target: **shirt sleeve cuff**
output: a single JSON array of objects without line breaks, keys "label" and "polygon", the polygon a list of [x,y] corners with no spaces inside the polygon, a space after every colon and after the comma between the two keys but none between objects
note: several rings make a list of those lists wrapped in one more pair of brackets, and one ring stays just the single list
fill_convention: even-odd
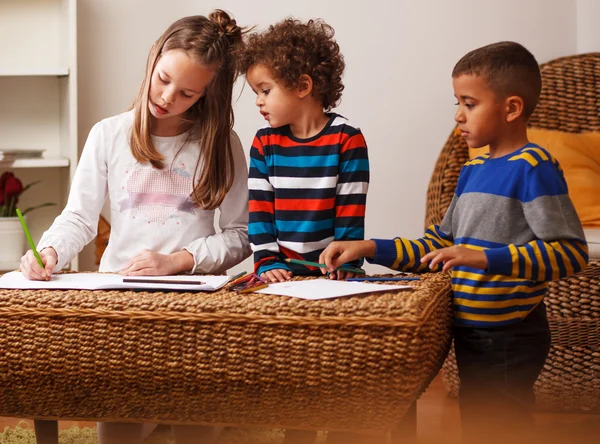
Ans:
[{"label": "shirt sleeve cuff", "polygon": [[260,276],[263,273],[270,270],[275,269],[284,269],[288,271],[291,271],[289,267],[285,264],[281,262],[268,262],[270,263],[263,264],[259,266],[256,274]]},{"label": "shirt sleeve cuff", "polygon": [[510,252],[508,247],[503,247],[501,248],[495,248],[484,250],[488,263],[488,267],[486,271],[489,274],[496,274],[510,276],[512,273],[512,256]]},{"label": "shirt sleeve cuff", "polygon": [[395,263],[398,257],[395,240],[386,239],[370,239],[376,243],[376,250],[374,258],[367,258],[368,262],[385,266],[390,267]]},{"label": "shirt sleeve cuff", "polygon": [[180,250],[182,251],[186,251],[192,255],[193,261],[194,263],[191,270],[186,271],[185,273],[191,275],[195,274],[195,272],[199,264],[199,262],[194,254],[189,248],[185,247]]},{"label": "shirt sleeve cuff", "polygon": [[36,248],[38,252],[41,252],[43,249],[51,247],[56,251],[57,255],[57,263],[53,271],[55,273],[60,271],[66,267],[70,261],[67,254],[66,254],[64,249],[59,241],[55,242],[51,240],[44,242],[40,241]]}]

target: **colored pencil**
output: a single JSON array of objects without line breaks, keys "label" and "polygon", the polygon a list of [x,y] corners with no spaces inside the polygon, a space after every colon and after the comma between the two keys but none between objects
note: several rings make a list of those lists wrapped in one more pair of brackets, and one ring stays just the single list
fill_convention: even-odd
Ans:
[{"label": "colored pencil", "polygon": [[239,291],[240,294],[250,293],[255,291],[259,289],[262,289],[268,287],[269,284],[267,283],[261,283],[260,285],[256,285],[248,287]]},{"label": "colored pencil", "polygon": [[243,276],[248,272],[245,271],[243,271],[235,275],[230,278],[230,282],[232,282]]},{"label": "colored pencil", "polygon": [[33,241],[25,221],[21,212],[19,208],[15,210],[20,221],[28,242],[37,261],[41,268],[43,269],[44,265],[38,252]]}]

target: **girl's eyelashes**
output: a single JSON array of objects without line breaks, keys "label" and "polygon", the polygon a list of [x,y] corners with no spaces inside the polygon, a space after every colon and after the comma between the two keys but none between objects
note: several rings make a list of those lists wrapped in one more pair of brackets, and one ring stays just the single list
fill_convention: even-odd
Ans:
[{"label": "girl's eyelashes", "polygon": [[[163,84],[168,84],[169,82],[168,80],[164,78],[159,74],[157,74],[157,77],[159,81]],[[186,98],[191,98],[194,96],[188,94],[183,91],[181,91],[181,95]]]},{"label": "girl's eyelashes", "polygon": [[268,89],[261,91],[264,93],[262,94],[268,95],[270,91],[270,89]]}]

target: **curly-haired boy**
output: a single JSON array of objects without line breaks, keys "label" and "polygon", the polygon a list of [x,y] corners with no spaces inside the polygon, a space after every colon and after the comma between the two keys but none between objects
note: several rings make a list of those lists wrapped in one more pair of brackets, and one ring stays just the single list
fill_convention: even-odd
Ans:
[{"label": "curly-haired boy", "polygon": [[[334,29],[319,19],[304,23],[289,17],[265,31],[249,34],[240,62],[249,84],[257,96],[256,103],[268,124],[257,132],[250,154],[249,189],[249,208],[250,212],[249,235],[254,254],[255,272],[272,282],[289,280],[293,275],[320,275],[318,268],[289,262],[285,259],[316,261],[325,247],[334,240],[363,240],[365,205],[369,179],[369,167],[366,144],[361,131],[345,118],[329,111],[339,102],[344,87],[341,79],[345,64],[338,45],[334,39]],[[338,270],[329,275],[334,279],[343,279],[349,275]]]}]

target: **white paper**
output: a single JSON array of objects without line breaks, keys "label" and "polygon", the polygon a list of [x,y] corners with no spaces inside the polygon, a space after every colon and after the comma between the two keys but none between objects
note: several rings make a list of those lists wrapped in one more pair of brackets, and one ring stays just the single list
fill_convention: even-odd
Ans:
[{"label": "white paper", "polygon": [[[182,276],[136,276],[140,278],[151,280],[203,281],[204,285],[148,282],[150,283],[123,283],[124,276],[116,274],[90,273],[70,273],[53,275],[49,281],[34,281],[26,279],[21,272],[10,272],[0,278],[0,288],[7,289],[80,289],[95,290],[128,289],[175,290],[202,291],[214,291],[220,288],[230,280],[229,276],[188,275]],[[134,278],[132,275],[126,278]]]},{"label": "white paper", "polygon": [[333,298],[366,293],[390,291],[395,291],[414,288],[410,286],[404,285],[375,284],[358,282],[351,282],[323,279],[314,279],[316,280],[296,281],[290,281],[271,284],[267,287],[256,291],[256,293],[260,293],[294,297],[303,299],[314,300]]}]

